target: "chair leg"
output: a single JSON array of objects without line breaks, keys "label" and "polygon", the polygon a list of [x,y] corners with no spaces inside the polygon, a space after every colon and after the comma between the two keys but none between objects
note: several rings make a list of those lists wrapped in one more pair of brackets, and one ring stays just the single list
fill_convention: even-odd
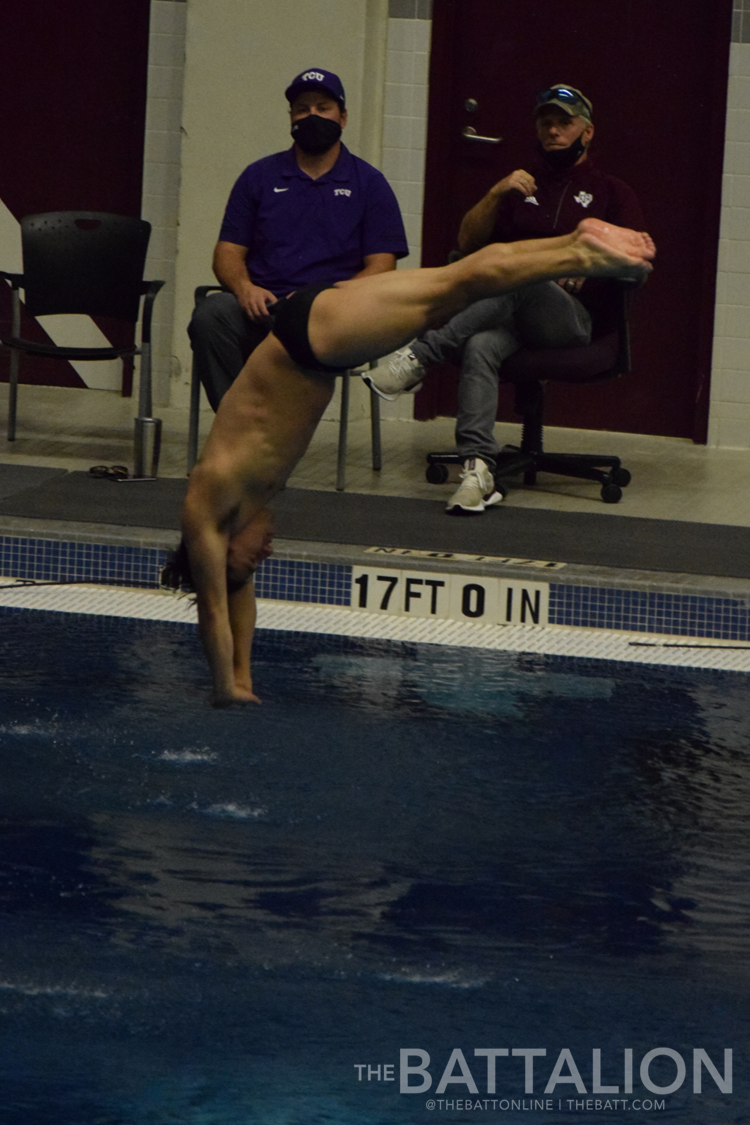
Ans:
[{"label": "chair leg", "polygon": [[150,343],[143,341],[141,347],[140,381],[139,388],[139,416],[147,418],[152,416],[152,392],[151,369],[151,347]]},{"label": "chair leg", "polygon": [[143,340],[141,347],[141,360],[139,402],[139,414],[134,421],[134,477],[139,478],[153,478],[157,477],[161,438],[161,419],[152,418],[151,349],[150,342]]},{"label": "chair leg", "polygon": [[350,387],[350,374],[347,370],[342,376],[342,382],[339,435],[336,490],[341,491],[345,490],[346,478],[346,462],[348,427],[349,399]]},{"label": "chair leg", "polygon": [[603,484],[611,482],[629,484],[630,474],[622,469],[620,458],[612,455],[599,455],[542,453],[538,459],[538,470],[585,480],[597,481]]},{"label": "chair leg", "polygon": [[14,441],[16,436],[16,425],[19,367],[20,357],[18,350],[11,350],[9,384],[8,414],[7,427],[7,441]]},{"label": "chair leg", "polygon": [[537,481],[537,457],[542,447],[543,440],[541,419],[539,415],[528,414],[523,420],[520,451],[532,460],[524,473],[523,480],[525,485],[535,485]]},{"label": "chair leg", "polygon": [[[15,349],[11,349],[11,355],[9,383],[8,424],[7,436],[9,441],[14,441],[16,436],[17,401],[20,357],[20,352]],[[18,286],[14,284],[12,290],[12,335],[20,338],[21,324],[20,294]]]},{"label": "chair leg", "polygon": [[520,451],[532,459],[523,476],[524,484],[531,485],[536,484],[536,457],[543,449],[543,412],[545,393],[544,383],[536,381],[516,385],[514,409],[522,418],[522,431]]},{"label": "chair leg", "polygon": [[195,358],[193,358],[192,367],[190,395],[190,404],[187,459],[187,471],[189,475],[197,459],[199,432],[200,396],[201,385],[197,370]]},{"label": "chair leg", "polygon": [[381,433],[380,398],[371,388],[370,393],[372,460],[372,468],[376,471],[380,471],[382,467],[382,450]]},{"label": "chair leg", "polygon": [[[345,490],[346,478],[346,461],[348,434],[348,420],[350,397],[350,381],[351,375],[347,372],[343,376],[341,400],[337,473],[336,489],[340,491]],[[382,467],[382,450],[380,404],[380,397],[370,389],[371,427],[372,465],[373,471],[380,471]]]}]

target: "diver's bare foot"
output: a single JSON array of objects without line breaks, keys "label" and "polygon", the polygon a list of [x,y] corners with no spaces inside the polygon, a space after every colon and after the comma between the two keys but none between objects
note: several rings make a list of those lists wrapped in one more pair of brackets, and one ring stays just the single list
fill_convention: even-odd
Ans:
[{"label": "diver's bare foot", "polygon": [[656,251],[653,241],[647,233],[639,232],[609,224],[594,218],[588,218],[578,224],[576,243],[583,252],[585,269],[595,275],[615,277],[637,281],[643,281],[652,269],[651,260],[655,257]]}]

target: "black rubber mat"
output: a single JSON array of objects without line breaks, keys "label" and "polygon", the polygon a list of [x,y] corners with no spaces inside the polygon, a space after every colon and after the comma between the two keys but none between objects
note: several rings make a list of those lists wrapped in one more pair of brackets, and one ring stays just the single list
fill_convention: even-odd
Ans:
[{"label": "black rubber mat", "polygon": [[284,537],[342,543],[516,557],[591,565],[735,577],[750,577],[750,528],[622,517],[608,514],[573,513],[514,507],[512,500],[477,516],[459,518],[445,515],[443,502],[377,496],[289,489],[278,496],[273,505],[277,513],[277,532]]},{"label": "black rubber mat", "polygon": [[[599,566],[745,578],[750,576],[750,528],[622,517],[614,514],[572,513],[514,507],[512,500],[477,517],[456,518],[445,515],[442,502],[360,494],[288,489],[274,499],[277,534],[280,538],[368,546],[395,547],[544,560]],[[29,470],[43,474],[9,494],[11,479],[3,470],[16,467],[0,466],[0,515],[177,530],[187,481],[165,477],[152,482],[124,483],[92,478],[82,471],[62,474],[54,470]]]},{"label": "black rubber mat", "polygon": [[52,478],[67,475],[67,470],[61,469],[9,464],[1,464],[0,469],[0,499],[6,498],[18,492],[49,482]]},{"label": "black rubber mat", "polygon": [[[152,481],[123,482],[91,477],[85,472],[63,473],[0,499],[0,515],[22,516],[34,519],[47,519],[77,522],[90,522],[138,527],[174,529],[179,528],[179,516],[187,485],[187,479],[163,478]],[[0,470],[0,496],[3,475]]]}]

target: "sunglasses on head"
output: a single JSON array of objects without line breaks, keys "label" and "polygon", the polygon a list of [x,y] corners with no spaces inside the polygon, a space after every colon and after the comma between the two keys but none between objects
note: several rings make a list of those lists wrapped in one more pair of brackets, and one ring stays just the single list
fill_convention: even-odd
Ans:
[{"label": "sunglasses on head", "polygon": [[553,87],[542,92],[537,96],[536,103],[536,109],[554,100],[560,101],[571,106],[571,108],[583,108],[586,113],[590,112],[590,108],[587,102],[577,93],[563,87]]}]

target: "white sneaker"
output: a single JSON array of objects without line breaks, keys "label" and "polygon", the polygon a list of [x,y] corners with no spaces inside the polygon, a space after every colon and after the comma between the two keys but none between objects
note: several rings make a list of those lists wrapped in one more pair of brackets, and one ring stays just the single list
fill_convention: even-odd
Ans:
[{"label": "white sneaker", "polygon": [[363,381],[379,396],[388,401],[394,401],[404,393],[416,393],[425,377],[424,368],[413,353],[409,345],[380,359],[376,367],[362,374]]},{"label": "white sneaker", "polygon": [[460,485],[445,508],[446,512],[455,515],[466,515],[481,514],[486,508],[499,503],[504,499],[504,493],[496,488],[494,476],[484,461],[479,458],[469,458],[464,462]]}]

